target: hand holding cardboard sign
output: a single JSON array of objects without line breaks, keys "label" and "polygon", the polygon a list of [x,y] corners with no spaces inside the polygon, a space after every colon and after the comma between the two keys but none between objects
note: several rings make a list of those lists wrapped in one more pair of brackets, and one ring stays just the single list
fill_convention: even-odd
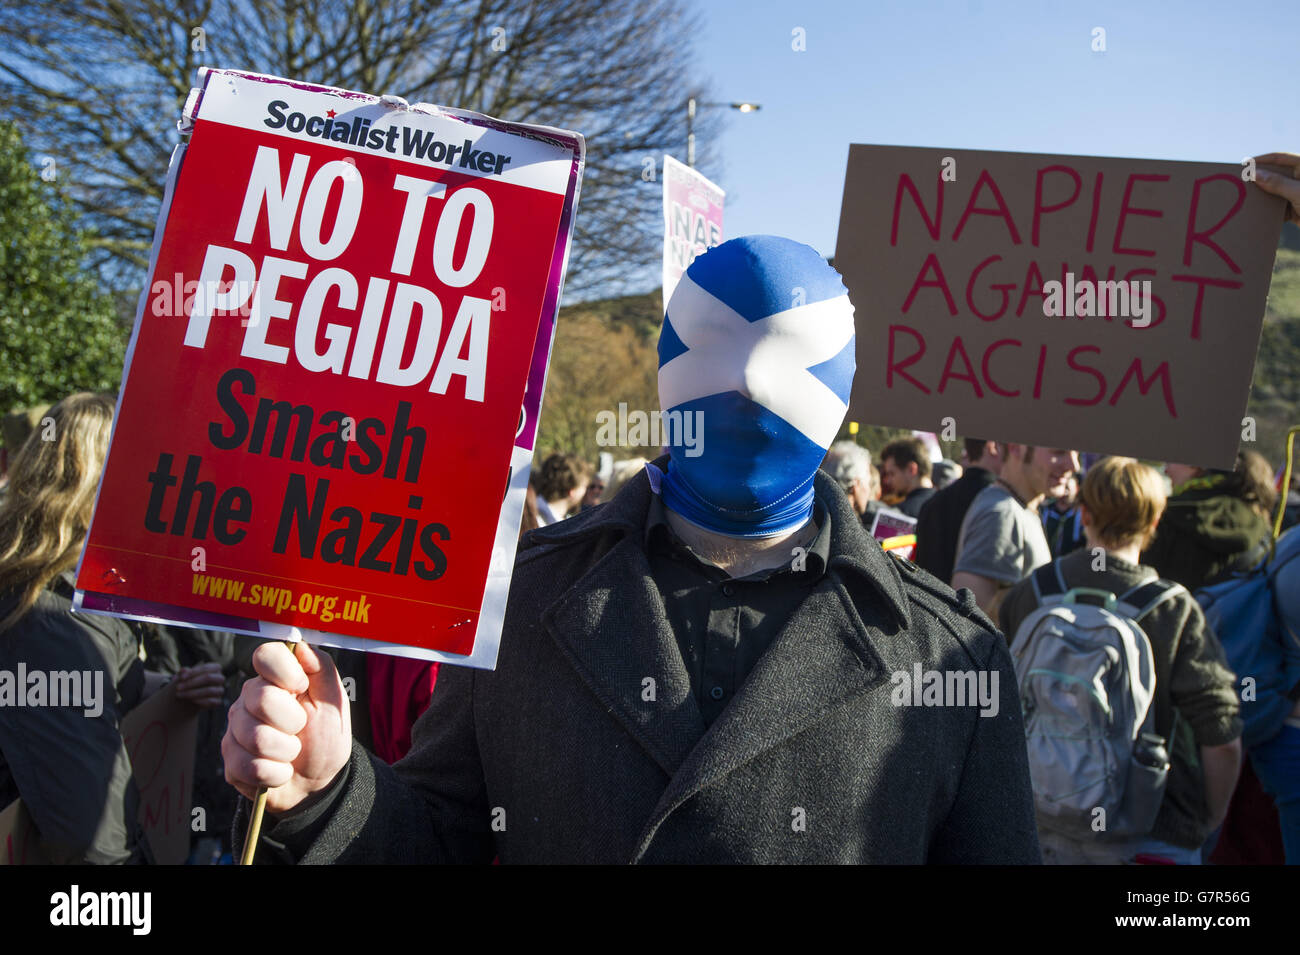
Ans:
[{"label": "hand holding cardboard sign", "polygon": [[1292,178],[1288,178],[1280,174],[1261,169],[1256,172],[1256,184],[1271,194],[1283,197],[1288,200],[1287,221],[1300,224],[1300,178],[1296,178],[1300,173],[1300,155],[1289,153],[1276,152],[1254,157],[1257,164],[1270,164],[1291,169]]},{"label": "hand holding cardboard sign", "polygon": [[227,781],[251,800],[260,786],[269,788],[266,806],[272,812],[285,812],[331,783],[350,758],[351,730],[347,696],[331,658],[314,652],[305,642],[299,642],[294,654],[279,642],[262,645],[251,658],[259,676],[246,682],[240,697],[231,708],[227,732],[221,743]]}]

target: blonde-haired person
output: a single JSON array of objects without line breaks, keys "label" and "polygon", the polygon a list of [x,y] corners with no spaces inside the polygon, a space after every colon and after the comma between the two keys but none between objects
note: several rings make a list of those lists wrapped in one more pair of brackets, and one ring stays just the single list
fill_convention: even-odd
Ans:
[{"label": "blonde-haired person", "polygon": [[[1151,644],[1155,671],[1155,733],[1168,739],[1178,713],[1177,737],[1170,751],[1171,768],[1159,814],[1149,836],[1121,842],[1082,843],[1039,829],[1044,861],[1067,864],[1148,861],[1200,864],[1200,847],[1224,819],[1240,766],[1242,728],[1234,678],[1218,640],[1207,626],[1199,605],[1187,590],[1176,584],[1177,592],[1140,620]],[[1087,545],[1053,562],[1065,588],[1096,588],[1119,596],[1159,578],[1154,569],[1138,564],[1140,551],[1150,542],[1163,513],[1166,499],[1163,481],[1157,471],[1131,458],[1107,457],[1090,467],[1080,491],[1080,507]],[[1000,625],[1009,641],[1037,605],[1032,579],[1026,579],[1011,590],[998,612]]]},{"label": "blonde-haired person", "polygon": [[[41,837],[37,852],[55,862],[105,864],[148,861],[149,855],[137,823],[138,795],[131,776],[131,765],[118,728],[120,718],[162,681],[147,678],[139,656],[140,636],[123,620],[95,614],[72,613],[73,573],[87,532],[110,435],[114,405],[107,396],[79,392],[60,401],[47,413],[53,425],[33,432],[11,463],[9,490],[0,508],[0,681],[7,682],[13,698],[0,693],[0,810],[21,797]],[[221,702],[220,667],[206,666],[183,671],[177,677],[177,695],[207,707]],[[46,685],[45,699],[35,703],[38,681]],[[72,684],[80,687],[79,701],[63,691]]]}]

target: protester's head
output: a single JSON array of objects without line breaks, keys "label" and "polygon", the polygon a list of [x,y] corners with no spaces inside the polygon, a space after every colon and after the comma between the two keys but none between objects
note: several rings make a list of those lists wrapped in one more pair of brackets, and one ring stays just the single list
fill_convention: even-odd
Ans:
[{"label": "protester's head", "polygon": [[1054,497],[1053,504],[1060,511],[1066,511],[1077,504],[1080,487],[1077,474],[1071,473],[1065,480],[1064,491]]},{"label": "protester's head", "polygon": [[1271,467],[1262,455],[1252,450],[1238,452],[1233,484],[1237,495],[1265,519],[1271,518],[1279,494],[1274,485]]},{"label": "protester's head", "polygon": [[593,475],[581,500],[581,507],[584,509],[596,506],[602,499],[606,486],[604,481],[598,473]]},{"label": "protester's head", "polygon": [[1164,484],[1159,473],[1149,466],[1127,457],[1106,457],[1089,468],[1079,493],[1081,516],[1090,545],[1111,549],[1119,549],[1135,545],[1141,552],[1151,540],[1166,504]]},{"label": "protester's head", "polygon": [[872,498],[872,462],[869,450],[850,440],[841,440],[831,445],[822,466],[846,493],[859,516],[865,513]]},{"label": "protester's head", "polygon": [[1232,471],[1224,471],[1171,462],[1165,464],[1164,469],[1176,491],[1190,480],[1200,477],[1215,478],[1220,482],[1216,486],[1220,492],[1239,498],[1266,519],[1270,518],[1277,499],[1270,466],[1265,458],[1256,451],[1240,451],[1237,456],[1235,467]]},{"label": "protester's head", "polygon": [[998,443],[982,439],[966,438],[963,443],[961,462],[966,468],[977,467],[990,471],[996,475],[1000,472],[1002,461]]},{"label": "protester's head", "polygon": [[999,443],[999,452],[1004,461],[999,477],[1028,499],[1044,496],[1056,497],[1066,494],[1068,477],[1079,470],[1078,454],[1072,449],[1040,447],[1009,443]]},{"label": "protester's head", "polygon": [[32,433],[11,462],[8,493],[0,507],[0,592],[17,591],[20,600],[11,615],[0,622],[2,632],[30,609],[39,594],[54,577],[75,565],[90,523],[95,497],[108,446],[115,403],[106,396],[79,392],[64,399],[49,410],[50,426]]},{"label": "protester's head", "polygon": [[883,490],[883,484],[880,472],[874,463],[870,467],[871,482],[869,490],[869,496],[871,501],[878,501],[882,498]]},{"label": "protester's head", "polygon": [[813,508],[813,478],[844,417],[855,368],[853,310],[839,276],[813,248],[784,238],[759,235],[730,240],[696,257],[669,300],[659,343],[659,396],[664,413],[695,416],[704,440],[689,446],[674,434],[662,492],[665,505],[687,521],[713,533],[742,538],[767,537],[795,530],[809,520]]},{"label": "protester's head", "polygon": [[560,514],[576,509],[583,498],[594,472],[592,465],[577,455],[555,451],[544,460],[536,481],[536,493],[551,506],[558,505]]},{"label": "protester's head", "polygon": [[947,459],[934,463],[932,471],[932,480],[934,488],[939,489],[947,487],[962,476],[963,470],[962,465]]},{"label": "protester's head", "polygon": [[602,503],[612,500],[627,482],[643,471],[648,461],[643,457],[637,457],[614,462],[609,480],[600,499]]},{"label": "protester's head", "polygon": [[885,492],[905,496],[916,488],[928,486],[930,482],[931,464],[928,447],[919,437],[905,437],[893,440],[883,448],[880,454],[882,480]]}]

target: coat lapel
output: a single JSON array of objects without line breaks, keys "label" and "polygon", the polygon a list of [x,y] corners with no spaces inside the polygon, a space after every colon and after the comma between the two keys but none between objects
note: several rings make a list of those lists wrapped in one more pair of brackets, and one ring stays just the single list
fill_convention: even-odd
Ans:
[{"label": "coat lapel", "polygon": [[[636,534],[625,535],[602,557],[560,599],[543,613],[542,621],[583,681],[670,776],[676,773],[686,756],[705,733],[705,724],[690,688],[689,678],[646,557]],[[653,699],[646,698],[653,687]]]},{"label": "coat lapel", "polygon": [[[619,536],[582,576],[542,614],[541,621],[584,682],[671,779],[642,832],[634,860],[645,854],[664,821],[693,795],[764,752],[812,726],[834,708],[888,681],[888,674],[874,643],[912,625],[898,570],[864,531],[844,496],[825,473],[817,473],[817,496],[832,512],[831,558],[825,575],[801,603],[719,718],[706,729],[641,540],[651,490],[644,474],[637,477],[612,502],[589,514],[529,534],[526,547],[600,538],[603,547],[613,533]],[[646,677],[654,679],[655,700],[643,699]]]}]

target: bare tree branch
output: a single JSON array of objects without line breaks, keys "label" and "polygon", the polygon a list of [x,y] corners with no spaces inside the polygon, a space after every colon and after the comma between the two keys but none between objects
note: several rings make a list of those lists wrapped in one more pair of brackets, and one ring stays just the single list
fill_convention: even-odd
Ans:
[{"label": "bare tree branch", "polygon": [[[110,285],[140,285],[180,109],[201,65],[247,69],[373,93],[395,93],[408,99],[487,112],[500,118],[577,129],[588,138],[588,163],[577,220],[568,288],[571,296],[643,287],[660,255],[661,184],[641,179],[649,157],[657,170],[661,153],[684,151],[686,95],[703,92],[689,50],[695,25],[678,0],[80,0],[55,6],[28,0],[0,0],[0,113],[17,121],[35,154],[54,156],[70,195],[95,233],[101,273]],[[701,165],[707,172],[720,113],[703,111],[697,118]]]}]

